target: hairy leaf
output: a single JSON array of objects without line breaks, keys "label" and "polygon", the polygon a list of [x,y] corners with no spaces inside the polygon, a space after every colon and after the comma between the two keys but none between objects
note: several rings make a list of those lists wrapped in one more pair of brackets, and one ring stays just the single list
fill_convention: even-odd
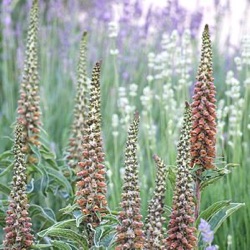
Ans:
[{"label": "hairy leaf", "polygon": [[211,228],[216,234],[216,232],[223,222],[232,214],[236,211],[243,206],[245,206],[245,203],[230,203],[229,205],[218,212],[212,216],[210,220],[209,221],[210,226],[211,224]]},{"label": "hairy leaf", "polygon": [[230,205],[230,200],[222,200],[224,201],[219,201],[213,204],[203,211],[200,214],[196,221],[196,227],[198,227],[201,218],[207,221],[218,212],[226,207]]},{"label": "hairy leaf", "polygon": [[7,186],[1,183],[0,184],[0,193],[1,193],[8,196],[10,193],[11,189]]},{"label": "hairy leaf", "polygon": [[82,235],[78,234],[75,232],[69,229],[53,228],[52,226],[51,228],[44,230],[39,233],[38,234],[39,237],[43,237],[47,236],[54,237],[58,237],[75,242],[78,246],[83,248],[84,249],[88,249],[88,243],[86,238]]}]

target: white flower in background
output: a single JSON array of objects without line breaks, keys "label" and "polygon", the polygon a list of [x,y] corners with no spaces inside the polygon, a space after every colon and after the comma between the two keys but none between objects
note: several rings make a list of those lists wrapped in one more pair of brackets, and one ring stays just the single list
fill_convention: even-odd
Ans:
[{"label": "white flower in background", "polygon": [[119,97],[123,97],[126,96],[126,88],[124,87],[119,87],[118,89],[118,93]]},{"label": "white flower in background", "polygon": [[156,134],[157,130],[157,126],[155,124],[151,124],[151,125],[148,129],[148,134],[150,139],[155,139]]},{"label": "white flower in background", "polygon": [[223,99],[219,101],[218,100],[217,111],[217,118],[218,138],[219,138],[223,141],[224,141],[224,137],[223,135],[226,123],[225,120],[227,116],[228,112],[228,108],[225,108],[225,100]]},{"label": "white flower in background", "polygon": [[113,114],[112,117],[112,126],[113,128],[117,128],[119,124],[119,116],[117,114]]},{"label": "white flower in background", "polygon": [[117,137],[119,134],[119,132],[117,131],[113,131],[112,133],[113,137]]},{"label": "white flower in background", "polygon": [[119,108],[124,110],[127,105],[129,105],[129,101],[128,101],[127,97],[122,97],[118,99],[118,106]]},{"label": "white flower in background", "polygon": [[250,36],[248,35],[244,37],[242,41],[242,55],[241,53],[242,59],[242,63],[248,65],[250,65]]},{"label": "white flower in background", "polygon": [[130,83],[129,90],[129,95],[133,97],[137,96],[137,93],[138,85],[134,83],[132,83],[131,85]]},{"label": "white flower in background", "polygon": [[153,68],[154,67],[155,59],[155,54],[151,52],[148,54],[148,66],[149,68]]},{"label": "white flower in background", "polygon": [[108,26],[108,34],[110,35],[107,35],[111,38],[114,38],[118,36],[119,28],[119,24],[117,22],[113,21],[109,23]]},{"label": "white flower in background", "polygon": [[234,60],[235,63],[238,71],[241,71],[242,69],[242,61],[240,57],[235,57]]},{"label": "white flower in background", "polygon": [[[242,118],[243,114],[242,108],[244,104],[244,100],[241,96],[240,91],[240,82],[234,76],[234,75],[233,71],[229,71],[227,74],[226,80],[226,84],[227,84],[229,88],[226,92],[226,94],[230,99],[230,105],[227,107],[225,107],[225,110],[228,110],[229,122],[228,127],[228,131],[229,137],[240,137],[242,136],[241,125]],[[233,144],[234,139],[230,138],[230,140]]]},{"label": "white flower in background", "polygon": [[113,55],[118,55],[119,54],[119,50],[117,49],[110,49],[110,54]]},{"label": "white flower in background", "polygon": [[169,42],[170,44],[170,39],[168,34],[165,33],[162,35],[161,46],[163,50],[167,50],[168,48]]},{"label": "white flower in background", "polygon": [[246,89],[249,85],[250,87],[250,78],[247,78],[244,82],[244,86]]},{"label": "white flower in background", "polygon": [[141,102],[145,109],[145,110],[149,111],[151,108],[151,103],[153,96],[152,91],[149,86],[146,86],[143,90],[143,94],[140,98]]},{"label": "white flower in background", "polygon": [[154,78],[152,75],[148,75],[147,77],[147,81],[150,82],[152,82]]}]

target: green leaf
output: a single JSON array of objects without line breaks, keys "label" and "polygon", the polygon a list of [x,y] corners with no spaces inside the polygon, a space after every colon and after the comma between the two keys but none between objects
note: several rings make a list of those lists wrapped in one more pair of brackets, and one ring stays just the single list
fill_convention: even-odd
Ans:
[{"label": "green leaf", "polygon": [[9,195],[11,191],[11,189],[7,186],[5,185],[0,183],[0,193],[1,193],[5,195],[9,196]]},{"label": "green leaf", "polygon": [[222,175],[211,176],[206,180],[201,182],[201,190],[202,190],[209,185],[215,182],[223,177],[224,177],[225,174],[220,174]]},{"label": "green leaf", "polygon": [[5,210],[4,212],[1,208],[0,211],[0,225],[3,227],[5,223]]},{"label": "green leaf", "polygon": [[209,185],[215,182],[220,179],[226,175],[230,174],[231,172],[231,170],[227,168],[230,168],[238,166],[238,164],[227,164],[224,168],[212,170],[207,170],[203,172],[201,186],[201,190],[202,190]]},{"label": "green leaf", "polygon": [[74,211],[74,215],[76,219],[76,226],[79,227],[83,220],[84,216],[81,211]]},{"label": "green leaf", "polygon": [[27,184],[27,188],[26,191],[28,194],[32,192],[33,192],[34,188],[34,179],[32,178],[30,182]]},{"label": "green leaf", "polygon": [[49,208],[43,208],[38,205],[32,204],[29,209],[29,212],[31,217],[36,216],[41,217],[51,224],[54,224],[56,222],[55,217],[53,210],[52,210]]},{"label": "green leaf", "polygon": [[9,200],[5,199],[1,199],[0,202],[1,207],[4,207],[2,206],[7,207],[9,206]]},{"label": "green leaf", "polygon": [[0,155],[0,161],[2,161],[2,160],[13,156],[13,152],[11,150],[7,150],[9,151],[6,151],[1,154]]},{"label": "green leaf", "polygon": [[54,160],[56,157],[54,153],[50,151],[50,149],[44,145],[42,144],[40,148],[40,153],[45,160],[50,159]]},{"label": "green leaf", "polygon": [[53,227],[54,228],[69,228],[76,227],[75,219],[69,219],[67,220],[55,223],[51,228]]},{"label": "green leaf", "polygon": [[53,246],[54,247],[60,250],[72,250],[72,249],[66,242],[62,242],[57,240],[55,240],[51,241],[51,242]]},{"label": "green leaf", "polygon": [[246,203],[230,203],[229,205],[212,216],[210,220],[209,221],[210,226],[211,224],[211,228],[216,234],[216,232],[223,222],[232,214],[240,208],[246,205],[244,204]]},{"label": "green leaf", "polygon": [[70,214],[71,213],[78,208],[78,205],[77,204],[69,205],[71,204],[68,205],[64,208],[60,209],[59,211],[65,214]]},{"label": "green leaf", "polygon": [[115,233],[112,229],[113,232],[108,234],[103,237],[102,238],[100,242],[100,246],[104,246],[106,248],[112,247],[110,246],[113,244],[115,237]]},{"label": "green leaf", "polygon": [[9,172],[13,172],[11,171],[13,167],[13,163],[9,164],[5,169],[1,170],[0,171],[0,176],[3,176]]},{"label": "green leaf", "polygon": [[51,247],[53,246],[51,244],[36,244],[32,246],[31,245],[31,249],[44,249],[42,248],[49,249],[47,248]]},{"label": "green leaf", "polygon": [[219,201],[213,204],[203,211],[200,214],[196,221],[196,227],[198,227],[201,218],[207,221],[218,212],[224,208],[230,205],[230,200],[222,200],[224,201]]},{"label": "green leaf", "polygon": [[41,237],[49,236],[52,237],[60,237],[72,241],[79,245],[78,246],[83,248],[84,249],[88,249],[88,243],[86,238],[82,235],[78,234],[75,232],[69,229],[53,228],[52,226],[51,228],[44,230],[38,233],[38,236]]},{"label": "green leaf", "polygon": [[69,192],[71,195],[73,191],[71,185],[65,176],[62,175],[62,173],[54,169],[50,168],[49,168],[47,172],[50,177],[58,183],[59,183],[64,187],[66,188],[67,192]]},{"label": "green leaf", "polygon": [[94,242],[96,246],[99,246],[99,243],[101,238],[104,231],[105,230],[101,227],[97,227],[99,228],[96,228],[94,236]]}]

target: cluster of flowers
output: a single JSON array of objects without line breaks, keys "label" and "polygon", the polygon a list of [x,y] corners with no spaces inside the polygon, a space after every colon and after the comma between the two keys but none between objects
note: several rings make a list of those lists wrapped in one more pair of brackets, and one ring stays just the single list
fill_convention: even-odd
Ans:
[{"label": "cluster of flowers", "polygon": [[[196,230],[194,226],[195,217],[194,213],[195,209],[193,183],[193,179],[189,171],[195,164],[204,169],[216,168],[213,163],[215,155],[216,116],[215,111],[215,89],[212,74],[212,54],[208,26],[206,25],[203,34],[201,62],[199,67],[192,105],[186,104],[181,134],[178,145],[177,168],[176,183],[174,192],[172,209],[166,237],[163,227],[164,221],[164,207],[166,172],[166,167],[160,158],[155,155],[154,159],[158,167],[155,191],[148,208],[148,215],[145,222],[145,232],[143,229],[144,225],[140,211],[140,195],[138,174],[137,149],[137,143],[139,120],[139,114],[135,112],[134,118],[129,128],[125,156],[125,170],[121,206],[122,210],[118,217],[116,249],[194,249],[197,244]],[[105,173],[103,145],[101,131],[100,62],[96,63],[93,70],[88,99],[85,52],[86,52],[86,34],[84,34],[80,51],[78,87],[75,110],[75,120],[72,126],[72,134],[74,138],[70,140],[70,149],[69,164],[76,169],[77,183],[76,202],[84,215],[83,223],[90,226],[94,229],[100,225],[102,218],[108,211],[107,196],[107,186],[105,180]],[[31,225],[28,213],[28,201],[26,193],[26,167],[23,153],[30,154],[29,143],[39,146],[39,138],[40,114],[38,88],[37,57],[37,29],[38,1],[34,0],[31,13],[31,19],[28,36],[27,47],[27,57],[25,63],[23,81],[21,85],[20,98],[18,109],[18,125],[16,129],[16,137],[14,149],[15,163],[13,181],[13,189],[10,195],[10,204],[7,212],[4,243],[7,248],[21,249],[32,246],[33,238],[30,232]],[[89,238],[90,248],[93,243],[93,238]],[[32,162],[29,156],[27,163]],[[94,237],[90,232],[88,237]]]}]

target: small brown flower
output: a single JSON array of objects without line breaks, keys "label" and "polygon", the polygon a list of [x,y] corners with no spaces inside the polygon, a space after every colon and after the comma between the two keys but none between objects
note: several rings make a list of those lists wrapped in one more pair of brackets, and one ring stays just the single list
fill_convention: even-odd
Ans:
[{"label": "small brown flower", "polygon": [[18,102],[18,108],[17,110],[18,116],[17,120],[24,125],[23,132],[24,136],[23,148],[26,154],[31,154],[29,143],[35,145],[36,147],[40,145],[39,138],[41,121],[40,120],[41,113],[40,108],[39,86],[38,65],[37,40],[38,42],[38,0],[34,0],[31,10],[30,17],[30,22],[28,31],[26,52],[26,56],[24,64],[24,70],[21,84],[20,89],[20,98]]},{"label": "small brown flower", "polygon": [[87,118],[88,112],[89,90],[88,91],[89,87],[87,83],[86,55],[86,49],[87,32],[84,32],[82,38],[80,48],[80,55],[78,65],[78,78],[77,91],[75,100],[74,113],[74,117],[72,125],[70,142],[69,145],[67,160],[70,167],[74,168],[77,173],[78,169],[79,171],[78,162],[82,161],[83,157],[86,157],[87,152],[83,155],[83,150],[84,146],[82,141],[84,134],[84,125]]},{"label": "small brown flower", "polygon": [[131,124],[128,133],[128,137],[126,145],[125,160],[125,171],[123,188],[122,199],[121,204],[122,210],[119,215],[119,219],[120,223],[117,228],[117,243],[116,250],[123,249],[143,249],[144,243],[144,238],[142,217],[140,213],[140,196],[138,179],[137,160],[136,154],[137,146],[137,138],[139,121],[139,117],[138,113],[135,113],[133,122]]},{"label": "small brown flower", "polygon": [[195,86],[192,107],[192,111],[193,121],[191,135],[191,156],[192,154],[191,167],[195,164],[201,165],[205,169],[215,168],[213,162],[216,154],[215,150],[216,136],[216,122],[215,101],[216,103],[215,94],[215,87],[213,82],[214,78],[212,76],[212,54],[211,43],[209,33],[208,25],[206,25],[203,33],[202,40],[202,51],[201,60],[197,76],[197,82]]},{"label": "small brown flower", "polygon": [[197,240],[195,236],[195,228],[193,227],[194,219],[194,207],[192,181],[192,177],[190,173],[190,163],[191,159],[190,150],[190,132],[192,124],[191,119],[191,110],[188,104],[187,104],[185,109],[183,125],[181,130],[181,134],[178,145],[177,166],[177,172],[175,188],[173,198],[172,211],[170,216],[170,220],[168,226],[168,236],[166,240],[167,248],[165,248],[170,250],[177,249],[182,249],[189,250],[194,249],[197,243]]},{"label": "small brown flower", "polygon": [[26,168],[24,159],[24,155],[21,150],[23,146],[23,125],[17,123],[15,131],[14,154],[14,171],[12,183],[12,189],[10,194],[9,207],[7,211],[6,222],[6,227],[4,228],[5,234],[3,243],[6,249],[25,249],[29,247],[33,244],[33,236],[31,233],[31,220],[29,216],[28,209],[29,207],[27,195],[25,191],[26,189]]},{"label": "small brown flower", "polygon": [[[107,207],[107,202],[106,197],[107,189],[105,181],[105,166],[102,164],[104,160],[104,155],[102,147],[103,146],[101,134],[101,124],[100,101],[100,84],[99,80],[100,76],[100,63],[97,62],[93,70],[90,92],[90,97],[88,117],[87,118],[84,125],[83,148],[83,154],[82,161],[78,164],[79,168],[77,175],[79,179],[76,184],[78,191],[76,192],[77,198],[77,202],[81,209],[84,215],[89,215],[84,217],[83,222],[87,224],[91,224],[93,228],[97,227],[100,223],[102,216],[106,215]],[[93,236],[90,232],[89,239],[90,237],[89,243],[91,247],[93,240]]]},{"label": "small brown flower", "polygon": [[146,240],[144,249],[149,249],[147,250],[153,249],[158,250],[165,249],[164,242],[164,225],[165,220],[163,216],[164,212],[164,203],[166,187],[166,167],[162,160],[157,156],[153,156],[157,166],[157,173],[156,180],[155,189],[153,197],[150,202],[148,208],[148,215],[145,221],[145,236]]}]

